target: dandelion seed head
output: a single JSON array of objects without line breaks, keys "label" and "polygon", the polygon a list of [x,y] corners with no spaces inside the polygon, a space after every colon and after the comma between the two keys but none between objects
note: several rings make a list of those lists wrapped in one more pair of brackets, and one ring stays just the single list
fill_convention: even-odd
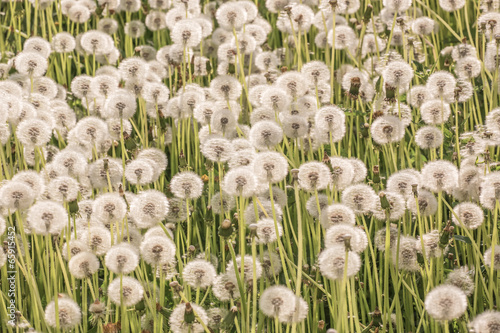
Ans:
[{"label": "dandelion seed head", "polygon": [[134,200],[130,205],[130,214],[139,228],[148,228],[153,226],[165,219],[168,213],[169,205],[167,198],[162,192],[155,190],[147,190],[138,194]]},{"label": "dandelion seed head", "polygon": [[[186,303],[181,303],[175,307],[172,312],[169,319],[170,328],[173,333],[201,333],[205,332],[205,330],[199,321],[194,321],[190,323],[185,322],[186,310],[188,307]],[[189,303],[189,308],[193,310],[200,320],[205,324],[209,322],[209,318],[205,310],[200,306],[196,304]]]},{"label": "dandelion seed head", "polygon": [[193,288],[198,288],[205,289],[210,286],[211,286],[216,276],[217,276],[215,267],[209,262],[205,260],[200,259],[196,259],[189,262],[183,269],[182,273],[183,281],[185,282]]},{"label": "dandelion seed head", "polygon": [[249,226],[255,226],[256,230],[256,236],[257,234],[256,243],[259,244],[268,244],[274,242],[283,235],[283,229],[280,223],[276,222],[277,228],[275,225],[275,221],[271,218],[265,218],[260,220],[256,224],[252,224]]},{"label": "dandelion seed head", "polygon": [[137,159],[145,160],[152,164],[154,173],[153,180],[156,180],[166,168],[168,163],[168,160],[165,152],[157,148],[147,148],[140,151],[138,155],[137,154]]},{"label": "dandelion seed head", "polygon": [[425,297],[425,308],[429,315],[436,320],[444,321],[445,320],[452,320],[461,316],[467,310],[467,297],[461,289],[452,285],[443,284],[432,289]]},{"label": "dandelion seed head", "polygon": [[148,160],[144,159],[136,159],[126,165],[125,172],[125,176],[128,182],[134,185],[145,185],[151,183],[153,180],[154,172],[153,168]]},{"label": "dandelion seed head", "polygon": [[165,236],[152,236],[143,240],[140,247],[141,255],[142,259],[147,263],[154,266],[171,262],[175,259],[176,247],[172,240]]},{"label": "dandelion seed head", "polygon": [[428,90],[426,86],[418,85],[414,85],[410,90],[409,94],[410,98],[409,101],[410,105],[416,108],[420,108],[424,103],[432,99],[431,94]]},{"label": "dandelion seed head", "polygon": [[[337,26],[335,29],[335,42],[334,47],[339,50],[343,49],[350,48],[357,42],[357,38],[355,33],[353,29],[346,25],[344,26]],[[334,38],[333,34],[333,30],[330,30],[327,37],[328,43],[332,46]]]},{"label": "dandelion seed head", "polygon": [[128,36],[135,39],[142,37],[145,33],[146,28],[144,23],[141,21],[137,20],[133,20],[131,21],[126,23],[124,27],[124,34]]},{"label": "dandelion seed head", "polygon": [[338,157],[330,157],[330,163],[332,168],[331,175],[331,183],[334,187],[335,190],[341,190],[348,186],[352,183],[354,175],[354,170],[351,161],[346,158]]},{"label": "dandelion seed head", "polygon": [[259,307],[263,314],[269,317],[274,317],[287,316],[292,315],[295,309],[295,305],[296,299],[293,291],[284,286],[277,285],[266,288],[261,295],[259,302]]},{"label": "dandelion seed head", "polygon": [[68,264],[68,267],[71,274],[73,276],[77,279],[85,279],[91,277],[95,273],[96,273],[100,266],[99,260],[93,253],[89,252],[81,252],[71,257]]},{"label": "dandelion seed head", "polygon": [[475,285],[470,272],[467,266],[463,266],[455,269],[451,272],[447,276],[444,283],[455,286],[459,288],[468,296],[472,295],[475,289]]},{"label": "dandelion seed head", "polygon": [[[378,250],[383,252],[386,248],[386,241],[387,229],[388,228],[384,227],[379,230],[375,233],[374,243]],[[390,226],[389,231],[389,249],[393,249],[393,248],[396,244],[398,237],[398,229],[395,227]]]},{"label": "dandelion seed head", "polygon": [[404,126],[402,122],[397,116],[390,115],[386,115],[376,119],[372,124],[370,131],[373,139],[377,144],[382,145],[390,143],[399,141],[403,139],[405,133]]},{"label": "dandelion seed head", "polygon": [[378,220],[385,221],[389,218],[389,220],[396,221],[400,219],[404,214],[406,210],[406,203],[404,197],[400,193],[396,192],[391,192],[386,191],[379,193],[379,196],[383,194],[387,200],[390,206],[389,211],[387,216],[386,210],[382,208],[380,200],[376,201],[376,208],[373,212],[373,216]]},{"label": "dandelion seed head", "polygon": [[27,215],[27,220],[33,233],[43,235],[51,234],[54,235],[59,235],[68,223],[68,215],[64,207],[59,203],[52,201],[45,201],[37,201],[34,205],[29,208]]},{"label": "dandelion seed head", "polygon": [[361,260],[358,254],[352,251],[347,252],[347,266],[346,263],[346,251],[344,246],[339,245],[327,248],[320,253],[318,259],[318,263],[321,274],[325,277],[332,280],[338,280],[343,278],[345,273],[347,277],[349,277],[356,275],[361,267]]},{"label": "dandelion seed head", "polygon": [[298,98],[302,96],[306,93],[307,88],[306,81],[304,74],[294,71],[289,71],[279,76],[275,83],[277,87],[279,87],[286,91],[288,95],[292,96],[294,98]]},{"label": "dandelion seed head", "polygon": [[484,252],[484,261],[486,266],[491,267],[492,267],[492,265],[495,270],[500,270],[500,251],[496,250],[497,251],[493,252],[492,248],[490,248]]},{"label": "dandelion seed head", "polygon": [[172,179],[170,183],[170,187],[171,191],[176,197],[186,199],[194,199],[200,197],[202,193],[203,189],[203,182],[199,176],[193,172],[188,171],[184,171],[175,175]]},{"label": "dandelion seed head", "polygon": [[[417,253],[415,245],[417,241],[414,237],[408,236],[403,236],[399,238],[399,247],[393,246],[391,248],[392,253],[391,254],[393,264],[397,266],[398,269],[403,271],[414,272],[419,270],[419,266],[417,260]],[[398,254],[398,247],[400,252]],[[391,243],[392,246],[392,240]]]},{"label": "dandelion seed head", "polygon": [[440,129],[436,127],[432,126],[424,126],[418,130],[415,136],[415,143],[422,149],[435,149],[441,146],[444,138],[442,133]]},{"label": "dandelion seed head", "polygon": [[[308,212],[311,216],[315,218],[319,218],[320,216],[320,212],[322,215],[322,211],[328,206],[328,198],[327,196],[323,194],[319,194],[316,199],[315,195],[310,197],[307,201],[306,204],[306,208]],[[319,212],[318,209],[318,205],[319,207]]]},{"label": "dandelion seed head", "polygon": [[134,278],[127,276],[123,276],[115,279],[110,283],[107,290],[109,299],[114,303],[118,305],[122,304],[127,307],[133,306],[142,300],[144,296],[144,289],[140,282]]},{"label": "dandelion seed head", "polygon": [[98,256],[102,256],[105,255],[111,246],[111,236],[110,231],[106,228],[102,226],[92,226],[87,230],[81,233],[80,238],[85,244],[89,247],[90,251]]},{"label": "dandelion seed head", "polygon": [[421,106],[420,110],[422,119],[426,124],[431,125],[440,125],[444,123],[450,118],[451,112],[449,104],[445,103],[438,99],[434,99],[426,102]]},{"label": "dandelion seed head", "polygon": [[444,160],[440,160],[427,163],[422,169],[422,178],[425,184],[424,186],[430,190],[434,192],[438,192],[443,191],[450,192],[458,186],[458,170],[456,166],[452,163],[448,161]]},{"label": "dandelion seed head", "polygon": [[442,99],[446,102],[453,100],[455,91],[456,81],[455,77],[451,73],[444,71],[438,71],[431,74],[428,79],[426,85],[428,90],[434,98],[438,99]]},{"label": "dandelion seed head", "polygon": [[436,23],[433,19],[423,16],[425,17],[421,17],[417,18],[412,22],[411,27],[413,32],[420,36],[430,35],[431,34],[435,31],[436,27]]},{"label": "dandelion seed head", "polygon": [[58,299],[57,312],[56,309],[55,301],[51,301],[45,309],[45,320],[48,325],[54,328],[59,327],[63,329],[70,329],[74,327],[80,323],[82,318],[81,312],[80,308],[75,301],[68,297],[63,297]]},{"label": "dandelion seed head", "polygon": [[221,75],[223,76],[218,76],[211,81],[210,85],[211,91],[214,97],[219,100],[236,100],[241,95],[242,91],[242,87],[236,78],[226,75]]},{"label": "dandelion seed head", "polygon": [[220,274],[214,279],[212,291],[213,291],[215,297],[219,300],[223,302],[228,301],[232,299],[236,299],[240,298],[240,294],[238,286],[227,274]]},{"label": "dandelion seed head", "polygon": [[462,8],[466,5],[466,1],[464,0],[439,0],[439,4],[442,9],[448,12],[452,12],[458,10]]},{"label": "dandelion seed head", "polygon": [[313,161],[302,164],[299,168],[298,177],[299,184],[301,188],[307,191],[312,192],[324,189],[331,183],[331,174],[329,169],[324,163]]},{"label": "dandelion seed head", "polygon": [[107,193],[99,195],[94,201],[93,204],[92,212],[92,217],[97,219],[104,224],[109,224],[115,222],[119,222],[123,220],[127,212],[127,206],[125,202],[121,196],[117,193]]},{"label": "dandelion seed head", "polygon": [[[262,266],[258,258],[255,259],[255,271],[254,268],[254,263],[253,259],[251,255],[245,255],[243,261],[243,280],[246,282],[253,280],[253,275],[256,275],[257,281],[262,275]],[[226,269],[226,273],[230,279],[235,283],[237,282],[236,273],[237,270],[240,275],[242,269],[241,265],[242,259],[240,255],[235,258],[236,266],[235,270],[234,262],[230,261],[227,265]]]},{"label": "dandelion seed head", "polygon": [[258,223],[258,221],[268,218],[273,218],[273,210],[276,217],[277,222],[281,222],[283,214],[281,207],[276,203],[274,203],[274,208],[271,201],[260,201],[260,204],[257,205],[257,217],[255,214],[255,210],[253,205],[247,207],[244,214],[244,218],[247,225]]},{"label": "dandelion seed head", "polygon": [[265,150],[275,146],[281,142],[283,137],[283,131],[281,127],[273,121],[265,120],[256,123],[252,126],[250,131],[249,138],[253,145],[256,149]]},{"label": "dandelion seed head", "polygon": [[437,258],[442,256],[446,251],[446,247],[444,250],[440,245],[440,234],[438,230],[433,230],[421,236],[422,240],[418,237],[415,244],[417,252],[423,254],[425,250],[425,255],[428,259],[432,257],[436,257]]},{"label": "dandelion seed head", "polygon": [[426,190],[419,189],[417,198],[411,197],[407,198],[407,205],[409,210],[414,214],[419,214],[422,216],[427,216],[434,215],[437,210],[437,200],[434,195],[430,192]]},{"label": "dandelion seed head", "polygon": [[104,188],[109,186],[108,181],[108,176],[110,184],[115,184],[119,183],[122,179],[123,172],[122,165],[122,161],[115,159],[110,158],[106,159],[100,159],[89,165],[89,174],[91,183],[94,188]]},{"label": "dandelion seed head", "polygon": [[350,243],[351,250],[357,253],[363,252],[366,248],[368,244],[368,240],[365,232],[351,224],[338,223],[329,227],[325,235],[325,247],[327,248],[340,246],[345,248],[345,241],[348,239]]},{"label": "dandelion seed head", "polygon": [[470,202],[462,202],[454,207],[454,211],[458,218],[454,214],[452,217],[453,223],[456,225],[461,227],[464,226],[469,229],[476,229],[481,226],[484,221],[484,213],[480,206],[474,203]]},{"label": "dandelion seed head", "polygon": [[469,329],[477,333],[494,333],[499,331],[500,325],[500,312],[496,311],[489,310],[483,312],[475,317],[473,321],[469,325]]},{"label": "dandelion seed head", "polygon": [[234,114],[232,110],[228,109],[227,107],[221,108],[216,107],[213,113],[210,118],[211,127],[214,131],[219,132],[224,134],[229,133],[235,131],[237,123],[237,118],[238,116]]},{"label": "dandelion seed head", "polygon": [[34,200],[34,194],[30,186],[23,182],[17,181],[10,181],[0,187],[0,196],[2,199],[2,203],[4,208],[11,209],[12,211],[19,210],[24,210],[30,207]]},{"label": "dandelion seed head", "polygon": [[217,10],[215,16],[219,26],[226,30],[233,31],[233,29],[237,31],[241,29],[243,25],[247,22],[248,16],[246,8],[235,3],[229,2],[220,6]]},{"label": "dandelion seed head", "polygon": [[413,69],[409,64],[404,61],[392,61],[384,68],[382,75],[386,83],[395,88],[403,88],[407,86],[411,81],[413,77]]},{"label": "dandelion seed head", "polygon": [[288,172],[288,163],[285,157],[281,153],[275,152],[269,151],[271,152],[263,152],[259,153],[255,156],[254,163],[254,169],[255,175],[259,181],[263,182],[276,183],[282,181],[287,176]]}]

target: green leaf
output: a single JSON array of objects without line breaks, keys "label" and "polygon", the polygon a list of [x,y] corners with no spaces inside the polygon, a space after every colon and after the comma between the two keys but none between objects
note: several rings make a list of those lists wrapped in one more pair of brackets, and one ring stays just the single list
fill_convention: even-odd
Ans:
[{"label": "green leaf", "polygon": [[472,244],[472,243],[469,237],[464,236],[460,235],[454,235],[454,239],[468,244]]}]

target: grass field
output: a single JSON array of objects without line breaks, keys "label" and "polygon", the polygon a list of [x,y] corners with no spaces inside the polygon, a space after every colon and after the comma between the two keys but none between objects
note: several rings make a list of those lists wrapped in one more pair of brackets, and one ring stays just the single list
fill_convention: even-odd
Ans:
[{"label": "grass field", "polygon": [[268,0],[264,1],[134,0],[1,0],[0,11],[0,332],[196,333],[201,332],[274,333],[415,332],[500,332],[500,259],[498,215],[500,211],[500,109],[499,105],[500,31],[500,0]]}]

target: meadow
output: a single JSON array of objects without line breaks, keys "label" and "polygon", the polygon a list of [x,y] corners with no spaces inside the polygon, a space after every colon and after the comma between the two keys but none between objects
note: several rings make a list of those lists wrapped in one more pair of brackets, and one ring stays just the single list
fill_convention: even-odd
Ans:
[{"label": "meadow", "polygon": [[0,13],[0,332],[151,333],[250,333],[443,332],[500,333],[500,265],[499,227],[500,199],[500,0],[240,0],[236,1],[164,0],[1,0]]}]

